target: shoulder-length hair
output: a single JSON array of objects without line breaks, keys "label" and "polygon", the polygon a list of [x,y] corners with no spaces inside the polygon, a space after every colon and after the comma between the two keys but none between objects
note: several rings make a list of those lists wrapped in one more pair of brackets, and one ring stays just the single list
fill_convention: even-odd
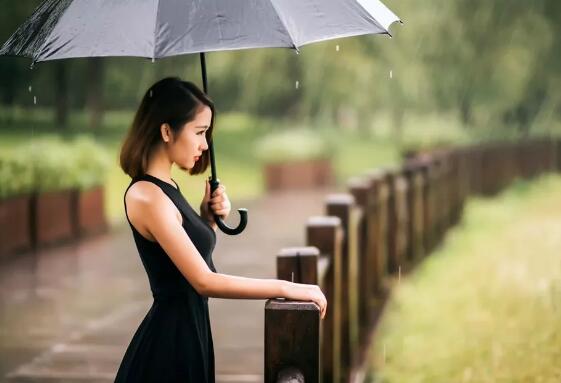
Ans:
[{"label": "shoulder-length hair", "polygon": [[[124,172],[132,178],[139,177],[146,172],[149,159],[155,148],[163,142],[160,129],[162,124],[168,123],[171,128],[173,140],[181,132],[185,124],[193,120],[197,114],[207,105],[212,111],[211,123],[205,134],[207,142],[211,142],[215,116],[214,104],[210,98],[194,84],[175,77],[169,77],[159,81],[149,88],[143,98],[134,118],[132,125],[123,143],[120,154],[120,165]],[[189,171],[192,175],[204,173],[210,162],[209,150],[205,150],[201,157]]]}]

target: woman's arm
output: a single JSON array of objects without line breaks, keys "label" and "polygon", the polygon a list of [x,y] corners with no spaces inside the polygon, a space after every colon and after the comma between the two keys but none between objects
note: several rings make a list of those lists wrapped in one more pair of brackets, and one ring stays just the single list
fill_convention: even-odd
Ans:
[{"label": "woman's arm", "polygon": [[138,201],[140,211],[143,211],[143,221],[149,231],[183,275],[196,290],[199,294],[210,297],[229,298],[252,299],[285,298],[296,300],[312,301],[318,304],[322,313],[322,318],[325,314],[326,300],[319,287],[314,285],[298,284],[280,280],[268,279],[256,279],[226,275],[212,272],[175,216],[175,209],[160,190],[153,189],[149,198]]},{"label": "woman's arm", "polygon": [[207,277],[202,288],[201,294],[209,297],[218,298],[243,299],[265,299],[286,297],[289,286],[287,286],[287,281],[272,279],[258,279],[235,276],[211,272]]},{"label": "woman's arm", "polygon": [[270,279],[258,279],[241,277],[215,273],[211,273],[203,287],[201,294],[207,296],[216,298],[247,299],[287,298],[294,300],[311,301],[316,303],[319,306],[322,319],[325,315],[327,302],[325,297],[319,286],[313,285],[294,283],[282,280]]}]

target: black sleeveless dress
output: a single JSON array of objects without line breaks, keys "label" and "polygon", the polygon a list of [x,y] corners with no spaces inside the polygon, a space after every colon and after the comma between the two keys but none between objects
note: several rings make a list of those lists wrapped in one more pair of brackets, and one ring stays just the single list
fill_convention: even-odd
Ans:
[{"label": "black sleeveless dress", "polygon": [[[122,361],[116,376],[115,382],[172,382],[215,383],[214,354],[207,297],[199,295],[177,268],[158,243],[148,240],[135,229],[126,215],[143,265],[147,273],[154,300],[153,304],[134,335]],[[135,182],[142,180],[154,183],[167,195],[181,213],[184,229],[212,271],[216,272],[212,259],[212,254],[216,241],[216,233],[193,209],[184,198],[179,189],[169,183],[150,175],[146,174],[132,180],[125,193]]]}]

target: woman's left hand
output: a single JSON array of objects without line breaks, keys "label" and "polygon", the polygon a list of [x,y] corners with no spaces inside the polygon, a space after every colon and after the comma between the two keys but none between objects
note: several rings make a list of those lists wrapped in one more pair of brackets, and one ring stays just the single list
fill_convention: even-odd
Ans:
[{"label": "woman's left hand", "polygon": [[205,195],[201,204],[201,217],[205,219],[213,228],[215,224],[214,215],[218,215],[223,219],[227,218],[231,210],[231,204],[225,190],[227,189],[221,183],[211,196],[210,188],[210,184],[208,180],[206,180],[206,186]]}]

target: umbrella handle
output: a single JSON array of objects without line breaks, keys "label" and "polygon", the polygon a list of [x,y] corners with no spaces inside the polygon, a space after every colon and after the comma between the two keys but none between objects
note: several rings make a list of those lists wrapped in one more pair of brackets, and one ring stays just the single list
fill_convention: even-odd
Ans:
[{"label": "umbrella handle", "polygon": [[[237,227],[233,228],[226,225],[221,217],[217,215],[214,215],[215,222],[222,232],[229,235],[237,235],[241,233],[245,228],[247,224],[248,220],[248,212],[246,208],[241,208],[237,210],[240,216],[240,222]],[[209,179],[211,189],[211,193],[215,191],[218,187],[220,183],[218,179],[214,179],[210,176]]]}]

